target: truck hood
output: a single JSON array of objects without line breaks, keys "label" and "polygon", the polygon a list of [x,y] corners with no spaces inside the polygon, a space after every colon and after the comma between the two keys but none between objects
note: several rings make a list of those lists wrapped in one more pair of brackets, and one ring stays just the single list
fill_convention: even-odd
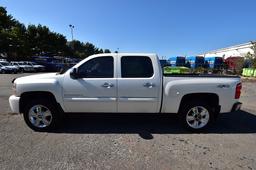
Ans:
[{"label": "truck hood", "polygon": [[43,74],[39,74],[33,75],[22,77],[15,79],[14,83],[15,81],[15,83],[26,82],[33,82],[39,79],[55,79],[60,76],[59,74],[55,73],[45,73]]}]

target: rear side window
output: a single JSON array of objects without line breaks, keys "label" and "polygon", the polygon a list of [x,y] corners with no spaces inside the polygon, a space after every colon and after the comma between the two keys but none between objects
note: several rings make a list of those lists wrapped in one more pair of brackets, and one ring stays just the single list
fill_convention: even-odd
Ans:
[{"label": "rear side window", "polygon": [[82,65],[79,67],[78,72],[81,78],[112,78],[114,77],[113,70],[114,70],[113,57],[108,56],[106,57],[100,57],[94,58],[86,62]]},{"label": "rear side window", "polygon": [[121,74],[123,78],[148,78],[153,76],[153,67],[152,62],[150,58],[145,56],[123,56],[121,59]]}]

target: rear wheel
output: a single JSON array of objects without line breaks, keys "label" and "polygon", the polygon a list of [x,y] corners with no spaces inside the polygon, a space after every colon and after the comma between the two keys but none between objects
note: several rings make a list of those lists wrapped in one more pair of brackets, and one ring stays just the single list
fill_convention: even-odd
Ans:
[{"label": "rear wheel", "polygon": [[181,112],[182,120],[183,123],[186,128],[192,131],[199,132],[207,128],[212,122],[214,117],[213,115],[213,111],[214,109],[212,108],[207,104],[203,102],[199,101],[191,102],[184,105]]},{"label": "rear wheel", "polygon": [[26,123],[30,128],[36,131],[47,131],[54,130],[57,126],[59,123],[61,117],[59,112],[56,108],[56,107],[52,101],[48,101],[40,99],[36,99],[34,100],[26,103],[28,104],[25,106],[23,116]]}]

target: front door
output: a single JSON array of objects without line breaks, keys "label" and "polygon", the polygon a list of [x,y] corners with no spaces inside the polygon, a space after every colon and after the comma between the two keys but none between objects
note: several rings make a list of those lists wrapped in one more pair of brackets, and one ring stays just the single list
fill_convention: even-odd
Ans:
[{"label": "front door", "polygon": [[117,81],[115,77],[114,64],[116,59],[111,56],[97,56],[99,57],[89,59],[77,68],[78,70],[78,74],[79,78],[75,79],[71,79],[70,74],[66,74],[63,85],[63,97],[65,110],[68,112],[113,112],[117,112]]}]

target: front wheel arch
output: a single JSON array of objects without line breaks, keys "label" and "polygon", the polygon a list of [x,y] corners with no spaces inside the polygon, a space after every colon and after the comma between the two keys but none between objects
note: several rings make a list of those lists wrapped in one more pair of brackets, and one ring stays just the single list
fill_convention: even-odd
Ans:
[{"label": "front wheel arch", "polygon": [[23,113],[24,111],[24,107],[28,101],[38,99],[36,98],[43,99],[41,98],[45,99],[47,99],[50,101],[48,102],[53,102],[56,106],[58,110],[60,113],[64,113],[64,112],[61,106],[57,101],[54,95],[50,92],[43,91],[39,91],[37,92],[25,92],[20,95],[20,101],[19,105],[20,113]]}]

